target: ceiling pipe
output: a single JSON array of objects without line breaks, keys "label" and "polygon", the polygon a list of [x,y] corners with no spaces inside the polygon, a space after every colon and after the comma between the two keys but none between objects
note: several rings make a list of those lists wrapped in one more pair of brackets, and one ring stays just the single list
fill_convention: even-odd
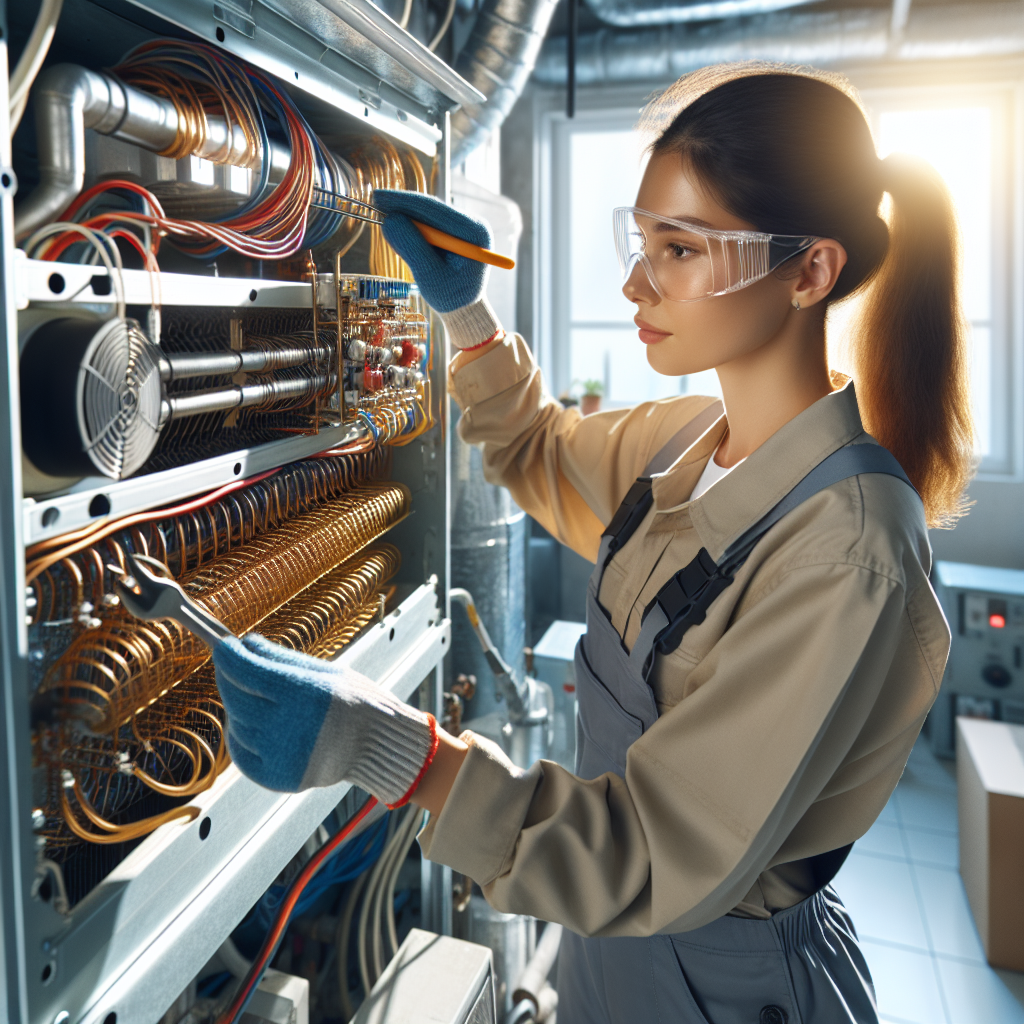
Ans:
[{"label": "ceiling pipe", "polygon": [[[575,74],[579,86],[633,82],[640,83],[668,82],[696,68],[718,63],[756,59],[815,65],[844,65],[888,60],[907,61],[988,58],[1024,53],[1024,3],[996,2],[910,8],[900,38],[892,39],[892,10],[881,8],[823,12],[786,12],[696,28],[680,25],[617,31],[605,29],[579,36]],[[543,47],[533,78],[543,84],[563,86],[566,76],[565,40],[553,37]]]},{"label": "ceiling pipe", "polygon": [[[456,167],[501,124],[519,97],[533,71],[558,0],[484,0],[469,38],[456,60],[455,71],[486,97],[483,103],[465,103],[451,118],[452,134],[451,164]],[[565,81],[566,72],[563,58],[561,83]]]},{"label": "ceiling pipe", "polygon": [[585,0],[588,7],[602,22],[617,27],[639,27],[760,15],[809,3],[815,0]]}]

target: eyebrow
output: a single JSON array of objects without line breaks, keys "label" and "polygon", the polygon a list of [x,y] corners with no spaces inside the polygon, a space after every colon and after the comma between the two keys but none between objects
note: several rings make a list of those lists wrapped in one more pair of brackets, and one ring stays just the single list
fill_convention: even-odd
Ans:
[{"label": "eyebrow", "polygon": [[[708,222],[699,218],[687,217],[678,217],[673,219],[685,221],[696,227],[702,227],[714,230],[716,229]],[[662,221],[657,221],[655,225],[655,231],[667,232],[680,229],[675,225],[668,224]]]}]

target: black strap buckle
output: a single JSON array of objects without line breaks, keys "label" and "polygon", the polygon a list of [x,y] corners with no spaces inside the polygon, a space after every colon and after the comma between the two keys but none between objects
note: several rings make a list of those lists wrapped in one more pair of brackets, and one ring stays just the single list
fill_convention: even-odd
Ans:
[{"label": "black strap buckle", "polygon": [[644,621],[656,605],[660,608],[669,624],[658,634],[654,646],[658,653],[664,655],[676,649],[687,629],[704,621],[708,609],[717,596],[733,582],[733,576],[724,573],[711,557],[703,546],[691,561],[666,582],[644,611]]},{"label": "black strap buckle", "polygon": [[608,558],[626,544],[648,513],[653,503],[652,482],[650,478],[641,477],[636,480],[627,493],[611,521],[601,535],[611,538],[608,550]]}]

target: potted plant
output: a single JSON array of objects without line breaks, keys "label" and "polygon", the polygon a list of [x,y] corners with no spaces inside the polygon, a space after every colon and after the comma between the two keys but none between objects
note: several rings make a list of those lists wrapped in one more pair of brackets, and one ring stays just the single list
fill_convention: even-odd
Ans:
[{"label": "potted plant", "polygon": [[600,410],[602,395],[603,397],[604,387],[601,381],[594,379],[582,381],[581,413],[585,416]]}]

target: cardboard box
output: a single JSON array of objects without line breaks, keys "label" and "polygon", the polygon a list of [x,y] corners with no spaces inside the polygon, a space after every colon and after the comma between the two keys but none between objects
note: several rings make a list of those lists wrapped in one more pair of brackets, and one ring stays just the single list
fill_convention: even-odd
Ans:
[{"label": "cardboard box", "polygon": [[1024,972],[1024,726],[962,717],[957,719],[957,765],[961,874],[988,962],[994,967]]}]

